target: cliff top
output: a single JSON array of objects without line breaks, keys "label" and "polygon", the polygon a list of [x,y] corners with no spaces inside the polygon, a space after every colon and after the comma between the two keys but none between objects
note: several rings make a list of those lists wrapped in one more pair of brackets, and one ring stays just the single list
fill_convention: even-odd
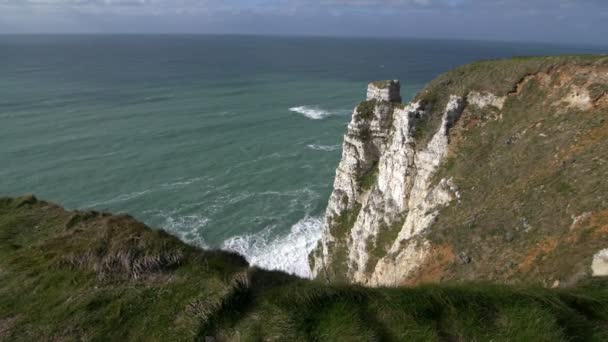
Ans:
[{"label": "cliff top", "polygon": [[[419,135],[428,141],[430,132],[438,125],[441,112],[452,95],[465,97],[472,93],[491,94],[497,97],[503,97],[517,92],[521,85],[530,77],[536,75],[545,75],[551,72],[560,70],[585,69],[593,68],[597,70],[602,69],[608,70],[608,55],[582,55],[578,56],[519,57],[506,59],[481,61],[461,66],[439,76],[424,87],[415,97],[412,101],[419,101],[431,109],[431,114],[427,118],[429,122],[421,123]],[[580,75],[582,82],[585,75]]]},{"label": "cliff top", "polygon": [[391,102],[401,102],[400,89],[400,82],[397,80],[388,80],[384,81],[379,81],[373,82],[368,85],[367,94],[367,101],[373,100]]}]

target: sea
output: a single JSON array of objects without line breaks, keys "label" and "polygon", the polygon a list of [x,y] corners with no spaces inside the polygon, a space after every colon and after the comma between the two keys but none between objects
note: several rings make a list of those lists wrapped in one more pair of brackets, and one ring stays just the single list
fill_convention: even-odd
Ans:
[{"label": "sea", "polygon": [[341,153],[342,138],[354,107],[365,97],[367,83],[377,80],[400,79],[404,101],[409,99],[434,77],[459,65],[484,59],[534,55],[606,53],[606,48],[587,46],[565,46],[536,43],[403,39],[185,35],[0,35],[0,196],[14,196],[29,193],[72,209],[89,209],[129,214],[154,228],[166,230],[187,243],[206,248],[231,250],[243,254],[251,263],[263,268],[283,270],[306,278],[310,273],[306,258],[321,236],[323,216]]}]

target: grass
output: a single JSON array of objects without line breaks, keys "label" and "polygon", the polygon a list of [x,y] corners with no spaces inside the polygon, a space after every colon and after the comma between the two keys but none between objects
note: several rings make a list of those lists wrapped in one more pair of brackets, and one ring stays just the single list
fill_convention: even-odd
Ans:
[{"label": "grass", "polygon": [[[428,142],[440,123],[442,113],[449,99],[450,95],[465,96],[471,91],[488,92],[500,97],[516,90],[517,86],[526,76],[548,71],[566,65],[608,65],[608,56],[600,56],[582,55],[578,56],[526,57],[520,57],[508,59],[482,61],[462,66],[441,75],[431,82],[415,97],[413,101],[421,101],[430,112],[419,125],[416,129],[416,136],[421,144]],[[598,91],[605,91],[604,87],[597,86]]]},{"label": "grass", "polygon": [[337,283],[349,283],[347,275],[348,271],[348,256],[347,243],[349,239],[349,234],[358,216],[361,209],[361,205],[356,203],[353,208],[347,210],[341,215],[329,222],[330,232],[335,241],[329,246],[332,261],[327,266],[325,270],[326,281],[327,280]]},{"label": "grass", "polygon": [[[414,288],[368,289],[352,285],[328,285],[284,274],[248,267],[242,258],[230,253],[200,250],[182,243],[161,231],[154,231],[129,217],[95,213],[70,213],[57,206],[30,198],[26,200],[0,198],[0,339],[15,341],[48,340],[118,340],[175,341],[202,340],[212,335],[219,340],[259,341],[263,340],[290,341],[443,341],[497,340],[598,341],[607,340],[608,306],[608,283],[602,280],[571,289],[551,290],[535,287],[512,287],[487,284],[427,285]],[[74,214],[84,218],[75,224]],[[119,266],[113,262],[120,258]]]},{"label": "grass", "polygon": [[[224,290],[230,286],[229,280],[236,272],[247,269],[247,263],[239,256],[223,252],[205,252],[186,245],[164,232],[151,230],[129,217],[90,213],[68,213],[56,206],[44,202],[2,199],[0,203],[0,268],[2,276],[0,287],[0,321],[10,320],[9,330],[0,329],[0,340],[65,339],[121,340],[136,339],[162,340],[171,339],[188,339],[190,329],[195,329],[201,323],[187,320],[186,309],[190,303],[202,297],[207,299],[209,310],[213,310],[215,303],[221,300]],[[162,325],[160,321],[176,321],[168,327]],[[76,224],[75,216],[82,217]]]},{"label": "grass", "polygon": [[595,83],[589,86],[589,94],[591,99],[595,100],[599,99],[602,95],[608,94],[608,84],[599,83]]},{"label": "grass", "polygon": [[354,224],[358,216],[361,209],[361,205],[356,203],[353,208],[347,210],[341,215],[335,219],[335,221],[330,223],[330,231],[332,235],[337,238],[345,238],[350,231]]},{"label": "grass", "polygon": [[368,121],[374,118],[374,111],[377,101],[374,99],[371,100],[367,101],[362,101],[357,107],[357,113],[359,114],[359,118],[362,120]]},{"label": "grass", "polygon": [[376,81],[371,83],[377,88],[382,89],[387,88],[391,85],[393,81],[389,80],[384,80],[380,81]]},{"label": "grass", "polygon": [[[529,74],[544,70],[555,70],[542,79],[532,79],[518,86],[520,92],[509,97],[500,113],[502,119],[495,119],[496,109],[479,110],[468,106],[459,122],[450,134],[450,153],[434,178],[435,182],[442,178],[453,178],[459,189],[462,197],[443,210],[428,236],[436,245],[448,244],[456,251],[469,251],[474,262],[465,266],[454,263],[442,270],[443,279],[483,279],[505,282],[536,281],[550,286],[556,279],[569,284],[588,272],[592,256],[608,243],[608,237],[604,232],[608,223],[603,211],[606,207],[608,187],[605,159],[608,148],[608,126],[605,107],[595,107],[586,111],[560,104],[560,100],[577,88],[587,84],[591,88],[598,88],[585,66],[602,65],[603,71],[607,69],[606,58],[575,57],[523,59],[523,66],[512,66],[513,61],[497,62],[496,66],[504,66],[506,70],[517,70],[518,77],[505,76],[502,70],[491,70],[489,61],[466,67],[481,70],[493,81],[505,78],[514,81],[522,74]],[[479,80],[475,86],[501,95],[513,85],[509,82],[492,84]],[[571,229],[573,218],[588,212],[591,218],[580,223],[579,229]],[[467,86],[456,87],[466,93]]]},{"label": "grass", "polygon": [[381,227],[378,233],[375,237],[375,239],[369,239],[366,244],[366,248],[369,258],[366,267],[366,272],[371,273],[373,272],[379,260],[385,256],[386,256],[389,249],[395,241],[404,223],[404,219],[399,219],[389,226],[385,225]]},{"label": "grass", "polygon": [[366,191],[370,190],[372,186],[376,183],[379,171],[379,167],[377,162],[371,168],[369,171],[364,174],[358,179],[359,187],[360,187],[362,191]]}]

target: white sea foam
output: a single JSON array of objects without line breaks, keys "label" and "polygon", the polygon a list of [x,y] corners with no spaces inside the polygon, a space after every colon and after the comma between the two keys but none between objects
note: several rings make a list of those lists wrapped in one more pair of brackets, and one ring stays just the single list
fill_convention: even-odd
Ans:
[{"label": "white sea foam", "polygon": [[163,216],[165,220],[164,224],[162,225],[165,230],[176,236],[181,240],[189,244],[204,248],[209,248],[202,236],[201,230],[205,228],[209,221],[208,218],[198,214],[181,216],[174,216],[171,214],[166,214],[160,213],[159,215]]},{"label": "white sea foam", "polygon": [[[224,241],[219,248],[236,252],[242,255],[253,265],[267,269],[283,271],[303,277],[310,277],[310,269],[308,263],[308,256],[321,236],[322,222],[321,217],[311,217],[307,216],[293,225],[288,233],[284,235],[277,234],[275,225],[269,226],[260,232],[235,236]],[[265,196],[274,197],[281,197],[288,205],[288,211],[297,210],[311,211],[313,205],[320,195],[309,187],[287,191],[244,192],[223,196],[217,200],[220,203],[206,204],[205,214],[185,214],[184,212],[193,212],[200,203],[181,205],[173,210],[152,210],[145,212],[160,219],[158,225],[177,237],[184,242],[204,248],[210,248],[204,239],[206,229],[211,229],[209,215],[213,215],[213,210],[219,210],[229,204],[233,204],[258,196],[261,201]],[[183,180],[179,179],[167,185],[176,186],[181,186],[186,183],[201,181],[197,179]],[[254,223],[256,218],[251,219]]]},{"label": "white sea foam", "polygon": [[330,111],[324,110],[317,106],[297,106],[295,107],[289,108],[290,111],[298,113],[303,115],[311,119],[315,120],[319,120],[329,116],[336,113]]},{"label": "white sea foam", "polygon": [[244,256],[253,265],[263,268],[273,270],[278,270],[297,275],[301,277],[310,277],[311,272],[308,263],[308,255],[314,248],[321,236],[322,224],[322,218],[318,217],[306,217],[291,227],[290,233],[284,236],[272,238],[272,229],[266,229],[260,233],[238,236],[229,239],[224,242],[222,249],[236,252]]},{"label": "white sea foam", "polygon": [[337,150],[341,148],[341,146],[339,145],[324,145],[310,144],[306,146],[308,147],[308,148],[319,151],[324,151],[329,152]]}]

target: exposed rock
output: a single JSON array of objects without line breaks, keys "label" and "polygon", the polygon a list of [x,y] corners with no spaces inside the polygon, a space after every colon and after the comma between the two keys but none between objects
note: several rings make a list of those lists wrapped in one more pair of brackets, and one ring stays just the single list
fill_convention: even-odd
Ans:
[{"label": "exposed rock", "polygon": [[580,215],[576,216],[572,216],[572,223],[570,227],[570,230],[574,230],[575,229],[583,222],[591,217],[591,212],[585,212]]},{"label": "exposed rock", "polygon": [[588,92],[584,90],[576,91],[569,94],[565,99],[569,106],[570,107],[582,110],[587,110],[592,107],[592,100]]},{"label": "exposed rock", "polygon": [[458,254],[458,258],[459,264],[464,265],[471,263],[472,260],[470,256],[466,255],[468,254],[464,252],[462,252]]},{"label": "exposed rock", "polygon": [[594,255],[591,266],[592,272],[593,277],[603,276],[608,276],[608,248],[599,251]]},{"label": "exposed rock", "polygon": [[[412,270],[416,269],[418,264],[411,262],[412,253],[416,254],[418,259],[423,260],[427,255],[429,245],[424,236],[424,231],[434,223],[441,209],[457,197],[450,189],[449,180],[443,178],[436,186],[433,181],[433,177],[441,163],[447,155],[448,149],[448,132],[450,128],[462,113],[464,102],[462,98],[456,96],[452,96],[445,109],[439,129],[425,148],[419,151],[409,150],[409,146],[403,149],[411,156],[404,160],[405,170],[404,186],[386,189],[394,197],[398,196],[404,199],[402,211],[407,213],[405,222],[400,231],[388,254],[396,257],[384,257],[379,261],[371,278],[370,285],[394,285],[393,281],[385,282],[382,274],[392,274],[401,279],[407,278]],[[382,183],[381,179],[385,178],[384,182],[391,183],[389,174],[382,178],[382,170],[378,183],[380,188]],[[394,192],[402,188],[405,192]],[[396,155],[402,155],[396,148]],[[412,248],[403,248],[411,244]],[[420,248],[415,246],[425,246]]]},{"label": "exposed rock", "polygon": [[474,105],[481,109],[483,109],[489,106],[493,106],[498,109],[502,109],[506,100],[506,96],[499,97],[491,93],[482,93],[475,91],[469,93],[467,97],[467,101],[470,105]]},{"label": "exposed rock", "polygon": [[[401,279],[418,265],[412,264],[413,268],[406,267],[405,263],[415,255],[421,260],[425,258],[428,244],[420,234],[435,220],[440,208],[461,195],[451,179],[442,179],[436,186],[432,181],[432,177],[447,153],[448,131],[458,119],[464,107],[464,99],[453,95],[446,107],[439,129],[424,149],[416,152],[413,133],[417,120],[426,114],[420,103],[414,102],[402,108],[391,109],[386,102],[376,101],[371,121],[361,120],[359,108],[355,109],[344,143],[342,160],[339,164],[325,219],[326,226],[322,241],[320,257],[314,260],[313,276],[320,275],[322,264],[331,263],[333,258],[330,243],[335,243],[335,237],[331,235],[332,226],[337,225],[338,219],[357,204],[362,207],[346,242],[348,271],[349,278],[361,283],[376,285],[385,284],[383,274],[391,273]],[[404,222],[397,231],[397,239],[392,242],[388,254],[396,257],[379,259],[376,265],[370,265],[376,271],[370,272],[369,245],[378,243],[378,236],[385,230],[399,222]],[[358,185],[358,180],[376,164],[378,168],[377,183],[371,189],[363,191]],[[368,100],[387,99],[377,95],[380,88],[373,83],[368,86]],[[397,90],[398,82],[388,81],[389,89]],[[409,240],[410,247],[404,247],[401,242]],[[371,132],[371,136],[364,135],[367,127]],[[401,97],[393,92],[392,99]],[[381,129],[389,134],[380,134]],[[404,220],[401,213],[407,213]]]},{"label": "exposed rock", "polygon": [[400,82],[397,80],[388,80],[386,81],[380,81],[369,84],[367,92],[367,100],[374,100],[390,102],[401,102],[400,89]]},{"label": "exposed rock", "polygon": [[372,83],[368,87],[368,100],[356,107],[344,137],[342,157],[337,169],[334,184],[334,189],[330,197],[325,217],[326,230],[322,237],[317,251],[314,255],[311,269],[314,276],[318,276],[324,268],[325,264],[332,262],[333,255],[336,248],[345,248],[342,241],[337,241],[336,236],[331,232],[331,228],[340,225],[340,221],[350,211],[354,210],[362,203],[363,191],[360,182],[362,177],[373,171],[378,164],[379,158],[385,147],[386,140],[389,134],[389,128],[393,122],[393,104],[387,100],[396,100],[399,96],[399,82],[388,81],[386,87],[380,88]]}]

